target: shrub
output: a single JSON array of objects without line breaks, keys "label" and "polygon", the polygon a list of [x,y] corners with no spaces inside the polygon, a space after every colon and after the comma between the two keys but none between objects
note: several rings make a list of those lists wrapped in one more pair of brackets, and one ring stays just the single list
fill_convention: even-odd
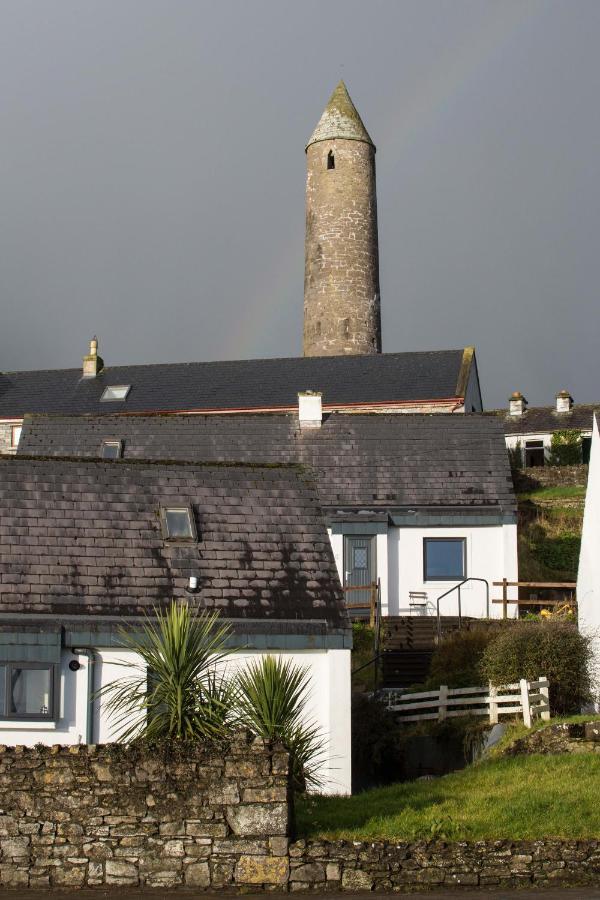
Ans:
[{"label": "shrub", "polygon": [[402,755],[399,744],[399,727],[393,714],[389,712],[382,702],[367,694],[352,694],[352,793],[368,788],[388,784],[399,779],[402,765]]},{"label": "shrub", "polygon": [[509,463],[511,470],[519,470],[523,468],[523,461],[522,446],[520,441],[517,441],[513,448],[508,448]]},{"label": "shrub", "polygon": [[431,660],[430,671],[426,684],[428,688],[435,688],[443,684],[454,688],[476,686],[482,682],[481,663],[484,651],[494,636],[493,631],[483,628],[476,628],[468,631],[464,630],[454,632],[442,640],[434,652]]},{"label": "shrub", "polygon": [[484,651],[482,659],[482,673],[486,679],[497,685],[515,682],[522,678],[534,680],[542,674],[549,679],[551,711],[555,714],[569,714],[579,712],[581,708],[590,698],[590,681],[588,671],[591,651],[589,638],[581,635],[574,624],[557,620],[516,622],[512,627],[497,634]]},{"label": "shrub", "polygon": [[551,441],[551,446],[549,458],[549,464],[555,466],[576,465],[581,463],[582,459],[582,441],[581,432],[577,430],[567,429],[553,433]]}]

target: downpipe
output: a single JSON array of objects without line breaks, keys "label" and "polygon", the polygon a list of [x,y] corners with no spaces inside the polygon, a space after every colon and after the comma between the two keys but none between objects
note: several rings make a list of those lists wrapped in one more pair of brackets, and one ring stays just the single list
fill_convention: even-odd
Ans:
[{"label": "downpipe", "polygon": [[94,743],[94,693],[95,671],[96,663],[97,659],[95,650],[91,648],[72,648],[71,652],[76,655],[83,655],[88,658],[87,685],[87,705],[86,728],[86,744],[90,745]]}]

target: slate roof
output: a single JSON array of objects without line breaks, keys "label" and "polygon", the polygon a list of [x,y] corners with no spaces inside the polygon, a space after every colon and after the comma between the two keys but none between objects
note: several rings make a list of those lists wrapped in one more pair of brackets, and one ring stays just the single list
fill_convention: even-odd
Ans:
[{"label": "slate roof", "polygon": [[[340,584],[324,523],[310,478],[296,467],[219,466],[6,457],[0,459],[0,612],[65,615],[138,615],[177,597],[187,597],[195,604],[233,619],[319,621],[342,627],[346,621]],[[198,532],[198,542],[170,542],[163,538],[159,514],[160,505],[184,505],[191,502]],[[199,576],[200,590],[195,596],[186,593],[190,574]]]},{"label": "slate roof", "polygon": [[502,421],[503,429],[505,434],[517,434],[544,433],[569,429],[576,429],[591,430],[593,415],[600,408],[600,404],[575,404],[569,412],[556,412],[555,406],[541,407],[529,407],[521,416],[510,416],[506,410],[495,410],[484,413],[495,416]]},{"label": "slate roof", "polygon": [[[467,379],[462,365],[465,350],[454,350],[334,357],[309,357],[106,367],[96,378],[82,379],[82,368],[8,373],[0,373],[0,417],[21,417],[27,413],[104,414],[128,412],[283,409],[296,409],[298,391],[313,390],[322,392],[325,406],[373,404],[398,404],[432,400],[454,400],[463,397]],[[100,397],[108,385],[132,385],[126,401],[101,402]]]},{"label": "slate roof", "polygon": [[487,507],[514,512],[515,500],[501,422],[490,416],[445,414],[390,414],[334,413],[325,417],[321,428],[300,428],[296,414],[256,415],[65,417],[41,416],[25,417],[18,453],[98,456],[103,438],[124,440],[124,458],[167,458],[184,460],[299,463],[314,469],[320,504],[330,512],[336,508],[387,509],[402,507]]}]

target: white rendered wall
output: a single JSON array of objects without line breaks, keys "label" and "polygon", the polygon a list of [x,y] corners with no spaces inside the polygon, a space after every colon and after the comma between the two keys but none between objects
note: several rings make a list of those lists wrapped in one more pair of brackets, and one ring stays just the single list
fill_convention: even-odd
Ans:
[{"label": "white rendered wall", "polygon": [[600,690],[600,434],[596,415],[594,421],[582,533],[577,585],[578,617],[580,630],[591,637],[593,650],[592,675],[595,691],[595,708],[599,710]]}]

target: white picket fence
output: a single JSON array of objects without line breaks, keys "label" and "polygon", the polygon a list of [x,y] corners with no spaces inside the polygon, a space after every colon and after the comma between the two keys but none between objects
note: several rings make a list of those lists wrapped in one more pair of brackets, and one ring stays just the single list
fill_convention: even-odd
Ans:
[{"label": "white picket fence", "polygon": [[522,679],[517,683],[495,687],[491,685],[451,689],[443,684],[437,691],[406,693],[391,688],[383,692],[383,699],[389,710],[400,715],[402,722],[415,722],[425,720],[443,720],[450,717],[469,716],[486,716],[490,723],[497,723],[501,715],[522,715],[525,726],[530,727],[534,719],[540,717],[545,720],[550,719],[549,692],[549,681],[541,675],[535,682]]}]

